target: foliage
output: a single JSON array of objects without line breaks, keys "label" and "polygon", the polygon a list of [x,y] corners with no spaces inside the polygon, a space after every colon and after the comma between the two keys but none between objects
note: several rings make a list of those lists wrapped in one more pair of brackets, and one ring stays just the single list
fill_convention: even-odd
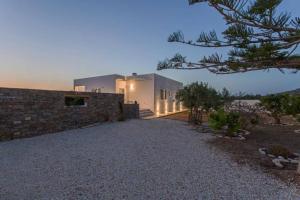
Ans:
[{"label": "foliage", "polygon": [[86,99],[85,97],[75,96],[66,96],[65,99],[65,105],[69,107],[74,106],[82,106],[86,105],[85,99]]},{"label": "foliage", "polygon": [[120,102],[118,103],[119,109],[118,121],[125,121],[124,111],[123,104],[124,103]]},{"label": "foliage", "polygon": [[157,66],[158,70],[169,69],[186,69],[190,70],[197,69],[206,69],[215,74],[224,74],[239,73],[258,70],[266,70],[274,68],[284,72],[283,69],[291,69],[297,72],[300,68],[300,56],[295,53],[300,41],[300,18],[290,16],[289,12],[278,12],[278,8],[283,0],[192,0],[188,0],[191,5],[199,3],[206,3],[220,14],[226,22],[227,28],[221,33],[222,37],[213,30],[207,33],[202,32],[196,40],[187,40],[181,31],[175,32],[169,36],[168,42],[174,42],[202,48],[220,48],[229,49],[227,56],[223,56],[216,53],[210,56],[201,58],[199,62],[194,62],[188,61],[186,57],[180,54],[176,54],[173,58],[167,59],[161,62]]},{"label": "foliage", "polygon": [[300,97],[298,96],[294,96],[286,94],[281,94],[277,95],[270,95],[266,96],[261,99],[261,103],[267,110],[271,112],[272,117],[275,119],[277,124],[280,124],[280,118],[281,116],[286,114],[295,116],[300,113]]},{"label": "foliage", "polygon": [[227,128],[227,130],[226,135],[231,136],[235,136],[237,132],[240,128],[240,116],[238,113],[234,112],[225,112],[224,109],[219,109],[218,111],[211,114],[209,118],[209,126],[214,129],[217,130],[222,130],[223,128]]},{"label": "foliage", "polygon": [[237,112],[240,114],[240,118],[239,121],[241,129],[248,130],[254,127],[258,124],[259,124],[259,118],[258,114],[254,113],[244,112]]},{"label": "foliage", "polygon": [[196,82],[186,86],[181,90],[179,90],[176,96],[177,100],[183,102],[183,105],[189,109],[190,111],[190,121],[196,123],[202,123],[202,118],[204,113],[208,113],[211,109],[217,109],[223,103],[222,99],[222,95],[219,93],[213,88],[208,86],[208,84],[206,83],[201,82],[201,83]]},{"label": "foliage", "polygon": [[231,134],[229,135],[233,135],[239,130],[240,126],[240,116],[239,114],[234,112],[231,112],[227,114],[227,120],[228,132]]},{"label": "foliage", "polygon": [[227,123],[227,116],[224,110],[225,109],[219,109],[219,110],[211,114],[210,113],[209,120],[209,126],[214,129],[217,130],[221,130]]},{"label": "foliage", "polygon": [[239,93],[233,96],[232,98],[235,100],[257,100],[261,99],[262,96],[258,94],[250,94],[239,92]]},{"label": "foliage", "polygon": [[289,95],[289,100],[286,106],[286,113],[297,117],[298,114],[300,114],[300,96],[293,95]]},{"label": "foliage", "polygon": [[273,155],[277,157],[280,156],[281,156],[287,159],[288,158],[292,155],[293,155],[288,149],[282,146],[278,145],[274,145],[270,147],[268,153]]}]

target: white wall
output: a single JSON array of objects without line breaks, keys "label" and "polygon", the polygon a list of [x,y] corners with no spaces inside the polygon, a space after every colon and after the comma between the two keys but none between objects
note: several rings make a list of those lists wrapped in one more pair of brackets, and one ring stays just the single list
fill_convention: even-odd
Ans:
[{"label": "white wall", "polygon": [[74,87],[77,86],[85,86],[85,88],[86,92],[90,92],[94,89],[99,88],[101,88],[101,93],[116,93],[116,80],[119,79],[124,79],[124,77],[120,75],[114,74],[113,75],[109,75],[94,77],[79,79],[74,80]]},{"label": "white wall", "polygon": [[128,76],[126,80],[126,100],[132,102],[137,101],[140,106],[140,109],[149,109],[153,111],[154,111],[154,74],[145,74],[147,75]]},{"label": "white wall", "polygon": [[[177,91],[183,88],[183,84],[182,83],[165,77],[155,74],[154,73],[155,80],[154,93],[154,97],[155,113],[165,114],[168,112],[174,112],[176,107],[175,104],[176,102],[175,99]],[[162,89],[167,91],[167,100],[161,100],[160,97],[160,90]],[[169,92],[171,93],[169,97]]]},{"label": "white wall", "polygon": [[[74,86],[85,86],[86,91],[89,92],[97,88],[101,88],[101,93],[118,93],[120,88],[124,88],[125,96],[124,94],[124,99],[126,103],[137,101],[140,106],[140,109],[149,109],[155,113],[165,114],[169,112],[174,112],[175,102],[175,97],[178,90],[183,88],[183,84],[179,82],[156,74],[152,74],[138,75],[125,77],[120,75],[115,74],[113,75],[102,76],[80,79],[74,80]],[[167,100],[160,100],[160,90],[162,89],[167,91]]]}]

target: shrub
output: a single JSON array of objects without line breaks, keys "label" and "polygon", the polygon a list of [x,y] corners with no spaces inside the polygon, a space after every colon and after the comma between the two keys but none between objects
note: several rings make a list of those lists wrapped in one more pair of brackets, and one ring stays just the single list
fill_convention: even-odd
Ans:
[{"label": "shrub", "polygon": [[119,106],[119,110],[118,121],[125,121],[124,111],[124,107],[122,102],[119,102],[118,104]]},{"label": "shrub", "polygon": [[226,122],[227,120],[228,131],[227,131],[230,136],[234,136],[236,133],[240,128],[240,121],[239,123],[240,115],[237,113],[231,112],[227,114],[227,118]]},{"label": "shrub", "polygon": [[214,129],[217,130],[221,130],[226,124],[226,114],[224,110],[222,109],[220,109],[216,112],[212,113],[209,117],[209,126]]},{"label": "shrub", "polygon": [[227,128],[226,135],[230,136],[232,137],[236,135],[236,133],[240,128],[240,116],[238,113],[232,112],[227,113],[223,110],[225,109],[220,109],[216,112],[211,114],[209,118],[209,126],[214,129],[216,130],[220,130],[226,128]]},{"label": "shrub", "polygon": [[300,121],[300,116],[299,114],[296,118],[299,123]]},{"label": "shrub", "polygon": [[240,128],[246,130],[250,129],[257,125],[259,122],[259,116],[257,114],[249,113],[239,112],[240,116],[239,123],[240,121]]},{"label": "shrub", "polygon": [[269,153],[277,157],[280,156],[285,157],[283,158],[287,158],[293,155],[288,149],[282,146],[278,145],[274,145],[269,148]]},{"label": "shrub", "polygon": [[71,107],[74,106],[83,106],[87,105],[86,102],[86,97],[74,96],[65,96],[65,106]]},{"label": "shrub", "polygon": [[250,119],[250,121],[251,125],[255,126],[255,125],[259,124],[259,118],[257,114],[256,116]]}]

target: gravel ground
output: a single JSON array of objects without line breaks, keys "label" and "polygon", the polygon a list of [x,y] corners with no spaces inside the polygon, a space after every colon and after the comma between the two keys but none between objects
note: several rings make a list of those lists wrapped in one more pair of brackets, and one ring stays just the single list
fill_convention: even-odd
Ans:
[{"label": "gravel ground", "polygon": [[133,120],[125,122],[106,124],[90,128],[67,131],[66,132],[0,143],[0,199],[134,199],[224,199],[237,200],[250,199],[279,199],[298,199],[294,194],[296,188],[290,187],[259,171],[255,171],[246,166],[240,166],[234,163],[228,156],[206,143],[210,136],[205,134],[198,134],[183,122],[160,119],[156,120]]}]

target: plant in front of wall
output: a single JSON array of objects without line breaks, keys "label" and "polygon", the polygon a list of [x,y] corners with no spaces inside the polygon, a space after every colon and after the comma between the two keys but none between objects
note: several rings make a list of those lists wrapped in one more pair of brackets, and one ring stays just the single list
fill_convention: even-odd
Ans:
[{"label": "plant in front of wall", "polygon": [[124,104],[120,102],[118,103],[119,109],[118,121],[125,121],[124,110],[123,105]]}]

